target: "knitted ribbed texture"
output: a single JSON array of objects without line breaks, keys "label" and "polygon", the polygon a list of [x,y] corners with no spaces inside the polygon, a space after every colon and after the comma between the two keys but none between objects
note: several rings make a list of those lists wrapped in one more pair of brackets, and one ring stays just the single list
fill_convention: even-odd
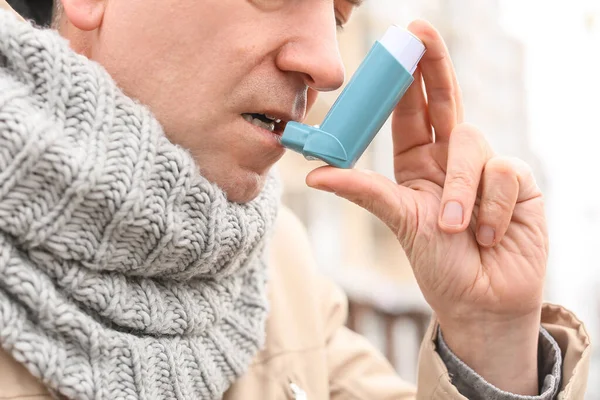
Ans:
[{"label": "knitted ribbed texture", "polygon": [[100,66],[71,51],[67,43],[54,32],[36,29],[0,10],[0,345],[56,394],[75,399],[217,399],[245,370],[264,341],[264,327],[267,313],[265,244],[276,216],[279,192],[276,179],[270,176],[262,195],[248,204],[229,203],[219,188],[202,177],[189,153],[169,142],[149,110],[124,95]]}]

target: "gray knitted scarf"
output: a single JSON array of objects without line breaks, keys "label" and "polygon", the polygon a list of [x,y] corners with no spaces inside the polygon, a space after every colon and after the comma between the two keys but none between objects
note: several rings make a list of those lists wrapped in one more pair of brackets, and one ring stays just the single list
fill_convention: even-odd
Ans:
[{"label": "gray knitted scarf", "polygon": [[265,246],[277,212],[280,189],[272,176],[260,196],[249,204],[230,204],[221,190],[202,176],[188,153],[170,142],[149,110],[124,95],[100,66],[74,53],[54,31],[36,29],[0,10],[0,345],[44,383],[54,395],[77,399],[218,399],[245,370],[264,341],[264,329],[267,312]]}]

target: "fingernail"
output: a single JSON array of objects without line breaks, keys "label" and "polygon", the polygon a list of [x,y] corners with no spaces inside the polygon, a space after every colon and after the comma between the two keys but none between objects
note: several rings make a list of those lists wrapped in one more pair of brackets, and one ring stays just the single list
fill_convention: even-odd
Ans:
[{"label": "fingernail", "polygon": [[495,231],[492,227],[485,225],[481,225],[478,231],[478,239],[479,243],[485,246],[489,246],[493,245],[495,238]]},{"label": "fingernail", "polygon": [[448,226],[454,227],[461,226],[463,222],[463,209],[461,204],[455,201],[449,201],[446,205],[443,212],[442,219],[442,223]]}]

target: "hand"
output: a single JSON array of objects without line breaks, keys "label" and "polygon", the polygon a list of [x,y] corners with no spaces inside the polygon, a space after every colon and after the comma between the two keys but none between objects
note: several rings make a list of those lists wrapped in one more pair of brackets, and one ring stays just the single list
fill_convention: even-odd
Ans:
[{"label": "hand", "polygon": [[544,280],[548,249],[548,241],[542,196],[527,165],[519,160],[495,155],[483,136],[476,128],[463,122],[463,106],[455,72],[443,40],[435,29],[425,22],[416,21],[408,28],[423,41],[428,49],[415,75],[415,81],[394,112],[392,122],[396,183],[369,171],[343,170],[325,166],[308,174],[307,185],[332,192],[363,207],[378,217],[396,234],[410,261],[418,283],[426,299],[436,313],[446,342],[459,358],[498,388],[520,394],[538,394],[537,369],[537,347]]}]

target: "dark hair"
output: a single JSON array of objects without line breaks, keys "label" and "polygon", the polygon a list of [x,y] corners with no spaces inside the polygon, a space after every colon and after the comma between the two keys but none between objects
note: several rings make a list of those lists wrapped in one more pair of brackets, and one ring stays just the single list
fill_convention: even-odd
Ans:
[{"label": "dark hair", "polygon": [[52,16],[54,7],[52,0],[6,0],[13,8],[17,12],[26,19],[34,21],[37,25],[44,26],[50,26],[52,22]]}]

